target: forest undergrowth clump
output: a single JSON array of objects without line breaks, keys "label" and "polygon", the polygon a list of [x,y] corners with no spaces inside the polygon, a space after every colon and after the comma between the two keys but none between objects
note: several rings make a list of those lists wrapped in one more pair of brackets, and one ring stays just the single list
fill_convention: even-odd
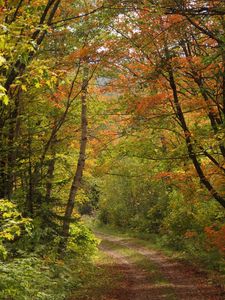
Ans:
[{"label": "forest undergrowth clump", "polygon": [[81,287],[85,280],[85,274],[88,274],[93,267],[92,262],[92,257],[96,254],[98,241],[87,227],[81,221],[77,221],[71,224],[69,241],[68,245],[63,254],[63,257],[59,257],[58,252],[59,236],[54,232],[53,228],[48,228],[46,223],[42,228],[38,227],[39,222],[30,218],[23,218],[21,214],[16,207],[11,201],[4,200],[0,200],[0,214],[2,219],[0,223],[0,252],[1,256],[0,265],[0,299],[28,300],[33,299],[60,300],[64,299],[74,290]]}]

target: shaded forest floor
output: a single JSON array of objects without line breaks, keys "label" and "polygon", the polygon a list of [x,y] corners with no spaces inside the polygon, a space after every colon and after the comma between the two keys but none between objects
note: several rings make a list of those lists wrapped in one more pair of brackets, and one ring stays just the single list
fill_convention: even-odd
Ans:
[{"label": "shaded forest floor", "polygon": [[90,277],[85,287],[79,291],[75,292],[68,300],[144,300],[153,299],[184,300],[188,299],[197,300],[220,300],[225,299],[225,291],[221,284],[217,284],[208,278],[207,274],[192,265],[170,258],[158,251],[144,246],[139,243],[137,239],[125,237],[119,237],[101,233],[97,233],[98,238],[101,239],[100,248],[100,255],[96,263],[96,269]]}]

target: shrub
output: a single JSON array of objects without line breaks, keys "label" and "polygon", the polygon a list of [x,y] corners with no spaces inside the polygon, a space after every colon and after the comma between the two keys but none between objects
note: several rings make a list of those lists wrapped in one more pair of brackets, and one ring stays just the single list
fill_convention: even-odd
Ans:
[{"label": "shrub", "polygon": [[78,273],[79,269],[76,267],[72,268],[70,264],[69,267],[61,261],[55,261],[53,262],[36,257],[30,257],[15,259],[6,263],[0,262],[0,299],[27,300],[61,300],[65,298],[69,290],[76,287],[80,284]]},{"label": "shrub", "polygon": [[31,228],[32,226],[31,219],[27,218],[23,218],[21,214],[17,209],[15,204],[14,204],[8,200],[2,199],[0,199],[0,257],[4,259],[6,259],[7,255],[8,252],[6,246],[5,248],[5,243],[8,241],[12,241],[16,238],[18,238],[23,232],[24,231],[29,234],[31,233]]}]

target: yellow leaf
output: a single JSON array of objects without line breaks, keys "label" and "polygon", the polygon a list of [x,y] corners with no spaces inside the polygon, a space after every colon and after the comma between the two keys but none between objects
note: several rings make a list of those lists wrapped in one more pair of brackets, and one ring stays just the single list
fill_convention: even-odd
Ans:
[{"label": "yellow leaf", "polygon": [[21,85],[21,89],[26,92],[27,90],[27,89],[26,85]]}]

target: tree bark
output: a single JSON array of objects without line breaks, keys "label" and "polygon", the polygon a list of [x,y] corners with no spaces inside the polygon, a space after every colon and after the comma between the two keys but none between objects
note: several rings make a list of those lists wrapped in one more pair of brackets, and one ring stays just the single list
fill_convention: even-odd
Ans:
[{"label": "tree bark", "polygon": [[53,157],[51,159],[48,164],[47,179],[46,188],[45,203],[49,203],[51,198],[52,188],[53,184],[52,181],[54,177],[55,163],[55,153],[53,153]]},{"label": "tree bark", "polygon": [[32,148],[31,146],[32,142],[30,132],[29,135],[28,140],[29,158],[28,175],[28,181],[29,181],[28,185],[28,189],[26,197],[26,205],[27,211],[24,213],[29,216],[33,216],[34,212],[33,194],[34,190],[33,176],[32,167],[32,163],[31,159],[32,155]]},{"label": "tree bark", "polygon": [[75,198],[78,190],[81,184],[82,177],[85,164],[85,160],[87,140],[87,108],[86,103],[88,83],[89,79],[88,80],[89,73],[88,66],[84,66],[83,79],[82,87],[81,104],[82,105],[81,112],[81,133],[80,148],[78,160],[77,165],[72,184],[70,190],[69,198],[67,204],[64,216],[64,219],[62,229],[62,237],[60,242],[58,251],[61,256],[66,247],[69,235],[69,231],[70,223],[74,207],[75,202]]}]

